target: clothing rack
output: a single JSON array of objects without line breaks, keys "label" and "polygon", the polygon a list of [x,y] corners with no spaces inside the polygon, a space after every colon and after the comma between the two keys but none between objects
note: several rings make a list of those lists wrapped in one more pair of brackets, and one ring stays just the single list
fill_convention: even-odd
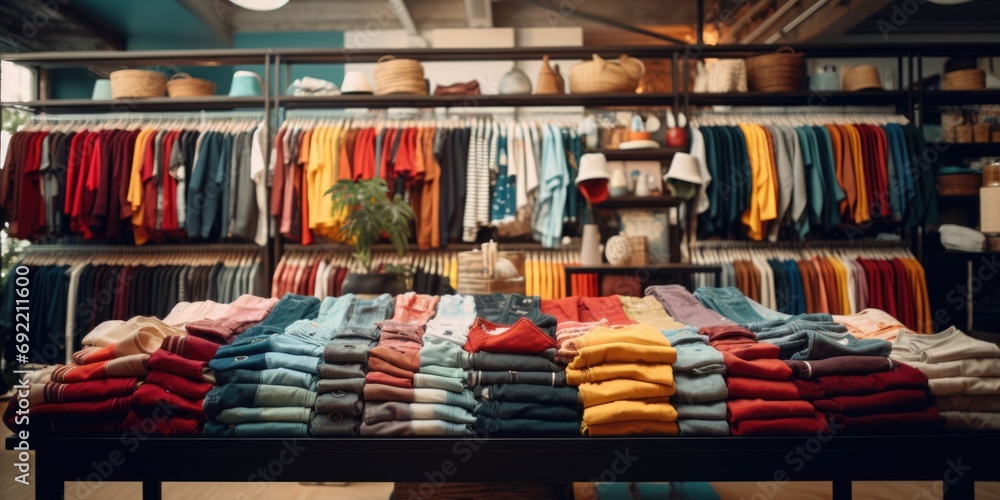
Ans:
[{"label": "clothing rack", "polygon": [[39,114],[31,115],[32,123],[41,124],[52,122],[84,122],[107,121],[131,121],[136,122],[140,121],[161,120],[188,121],[197,120],[201,121],[235,119],[263,119],[266,114],[262,111],[208,111],[203,110],[196,112],[122,112],[75,114]]},{"label": "clothing rack", "polygon": [[162,245],[150,247],[121,246],[111,245],[78,245],[56,244],[32,244],[21,250],[27,254],[55,253],[66,254],[115,253],[135,254],[140,253],[204,253],[227,252],[261,252],[263,247],[250,244],[215,244],[195,245],[191,244],[173,245]]}]

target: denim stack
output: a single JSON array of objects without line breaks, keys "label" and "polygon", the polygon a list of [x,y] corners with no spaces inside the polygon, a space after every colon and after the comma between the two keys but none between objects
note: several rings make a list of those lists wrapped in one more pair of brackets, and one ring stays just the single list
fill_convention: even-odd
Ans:
[{"label": "denim stack", "polygon": [[[368,353],[378,342],[380,334],[379,323],[389,318],[394,311],[394,300],[389,294],[383,294],[371,300],[360,300],[350,294],[337,299],[336,307],[340,320],[327,322],[323,328],[329,328],[330,337],[323,350],[323,363],[319,367],[321,392],[316,402],[316,413],[310,426],[310,433],[314,435],[359,435],[364,406],[364,388],[367,369]],[[349,303],[341,304],[346,299]]]},{"label": "denim stack", "polygon": [[699,334],[695,328],[687,328],[665,331],[664,335],[677,352],[677,360],[673,365],[676,394],[671,397],[671,403],[677,411],[677,420],[680,436],[729,436],[729,426],[726,420],[727,413],[726,402],[728,392],[724,378],[725,368],[722,353],[708,345],[708,337]]},{"label": "denim stack", "polygon": [[556,317],[541,313],[539,298],[513,294],[494,294],[475,297],[477,318],[470,329],[464,349],[470,353],[470,384],[475,386],[475,393],[479,403],[476,408],[476,433],[494,436],[516,436],[533,435],[542,436],[579,435],[580,414],[576,388],[567,387],[564,368],[554,362],[557,354],[555,337]]},{"label": "denim stack", "polygon": [[[392,385],[392,380],[382,376],[379,384],[370,383],[365,387],[369,406],[366,410],[366,425],[362,428],[366,433],[386,435],[463,435],[471,433],[470,423],[474,422],[471,411],[474,406],[474,397],[464,384],[467,355],[461,348],[475,314],[474,303],[470,297],[446,295],[436,303],[436,315],[420,328],[421,336],[417,351],[408,350],[402,356],[381,345],[372,351],[371,362],[394,359],[392,363],[398,367],[402,365],[412,369],[412,387],[400,387]],[[397,315],[393,318],[406,318],[413,322],[415,315],[407,310],[426,302],[431,297],[419,296],[403,305],[397,302]],[[426,317],[417,313],[416,318]]]},{"label": "denim stack", "polygon": [[263,321],[239,334],[231,345],[221,347],[209,365],[215,375],[217,386],[207,394],[204,405],[205,413],[210,421],[205,425],[204,434],[212,436],[267,437],[290,436],[306,436],[311,415],[316,399],[316,383],[322,346],[316,342],[286,333],[285,329],[298,321],[316,318],[321,303],[317,298],[287,294],[279,301]]}]

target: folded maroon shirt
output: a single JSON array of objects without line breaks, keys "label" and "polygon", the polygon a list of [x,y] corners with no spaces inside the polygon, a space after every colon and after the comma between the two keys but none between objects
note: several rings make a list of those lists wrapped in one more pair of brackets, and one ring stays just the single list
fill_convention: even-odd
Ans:
[{"label": "folded maroon shirt", "polygon": [[481,352],[536,355],[557,347],[555,340],[544,332],[530,320],[522,317],[511,325],[498,324],[478,317],[468,332],[468,339],[464,347],[467,352]]},{"label": "folded maroon shirt", "polygon": [[830,431],[826,419],[821,413],[814,413],[813,417],[793,418],[758,419],[745,420],[731,425],[731,432],[733,436],[816,436]]},{"label": "folded maroon shirt", "polygon": [[903,389],[886,391],[862,396],[840,396],[829,399],[815,400],[813,404],[818,412],[839,413],[849,416],[860,416],[884,413],[899,413],[924,410],[931,404],[926,392],[921,390]]},{"label": "folded maroon shirt", "polygon": [[[31,406],[30,411],[30,416],[33,426],[50,417],[56,417],[70,419],[93,418],[104,418],[111,420],[120,419],[130,410],[134,395],[112,398],[101,401],[94,401],[44,404]],[[4,422],[10,430],[15,430],[16,411],[18,407],[16,397],[9,401],[3,417]]]},{"label": "folded maroon shirt", "polygon": [[727,377],[728,399],[759,399],[777,401],[787,401],[800,400],[799,392],[791,381],[780,381],[738,377]]},{"label": "folded maroon shirt", "polygon": [[820,360],[805,361],[801,360],[787,360],[783,361],[793,370],[792,378],[809,379],[837,375],[863,375],[888,371],[899,365],[888,357],[868,356],[839,356]]},{"label": "folded maroon shirt", "polygon": [[844,433],[857,434],[923,434],[937,432],[943,428],[943,420],[937,409],[932,406],[922,411],[897,413],[887,413],[863,416],[847,416],[834,414],[831,419],[834,425],[843,426]]},{"label": "folded maroon shirt", "polygon": [[121,425],[123,429],[146,435],[197,435],[202,433],[203,421],[196,418],[174,417],[164,419],[158,415],[133,412],[128,414]]},{"label": "folded maroon shirt", "polygon": [[735,399],[727,402],[727,420],[732,423],[753,419],[796,418],[812,418],[816,412],[811,403],[804,401],[769,401],[758,399]]},{"label": "folded maroon shirt", "polygon": [[728,352],[737,357],[744,360],[769,359],[777,359],[781,349],[773,344],[757,342],[755,334],[742,327],[729,325],[725,326],[702,327],[698,332],[709,337],[709,344],[721,352]]},{"label": "folded maroon shirt", "polygon": [[606,319],[611,326],[635,324],[635,322],[628,317],[619,298],[615,296],[607,296],[605,297],[581,297],[578,304],[579,318],[579,322],[596,322]]},{"label": "folded maroon shirt", "polygon": [[889,371],[867,375],[829,376],[811,380],[793,380],[792,382],[797,388],[802,399],[808,400],[825,399],[839,396],[871,394],[896,389],[914,389],[926,391],[928,387],[928,379],[922,372],[910,366],[900,363],[897,368]]},{"label": "folded maroon shirt", "polygon": [[755,359],[749,360],[743,359],[732,352],[722,352],[726,369],[726,374],[732,376],[776,380],[791,380],[792,369],[782,361],[777,359]]},{"label": "folded maroon shirt", "polygon": [[202,400],[214,385],[201,379],[196,380],[191,378],[161,370],[152,370],[146,379],[143,385],[155,385],[169,392],[190,400]]},{"label": "folded maroon shirt", "polygon": [[[554,316],[559,324],[566,322],[581,322],[579,311],[580,297],[574,296],[559,299],[544,299],[540,301],[540,309],[543,314]],[[616,296],[611,298],[613,298],[620,303]]]}]

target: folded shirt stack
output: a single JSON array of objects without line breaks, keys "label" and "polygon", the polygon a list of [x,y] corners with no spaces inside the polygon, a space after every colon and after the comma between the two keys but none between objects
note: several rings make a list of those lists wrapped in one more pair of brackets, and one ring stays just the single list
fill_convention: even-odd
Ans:
[{"label": "folded shirt stack", "polygon": [[802,399],[792,381],[792,369],[784,362],[778,359],[780,348],[776,345],[758,342],[749,330],[736,326],[718,326],[699,329],[699,333],[707,337],[711,346],[722,352],[726,373],[726,382],[728,391],[727,418],[733,436],[762,436],[789,435],[814,436],[828,430],[826,419],[808,402]]},{"label": "folded shirt stack", "polygon": [[310,426],[310,433],[317,436],[332,435],[356,435],[360,433],[365,399],[364,395],[365,379],[368,369],[369,351],[380,341],[380,323],[392,316],[396,303],[390,295],[384,294],[369,300],[361,300],[350,293],[337,299],[329,308],[329,312],[318,328],[326,341],[323,348],[322,361],[318,368],[320,379],[317,385],[317,396],[314,416]]},{"label": "folded shirt stack", "polygon": [[[476,384],[474,392],[479,402],[475,409],[475,431],[478,436],[544,436],[579,435],[579,415],[575,389],[563,386],[557,373],[563,371],[560,366],[552,362],[556,354],[556,343],[552,331],[541,330],[528,316],[535,316],[537,324],[556,326],[555,317],[539,313],[538,298],[511,295],[510,309],[498,314],[487,306],[484,310],[498,319],[522,316],[512,324],[498,323],[484,317],[477,296],[477,318],[470,329],[463,349],[470,354],[469,361]],[[536,312],[524,311],[530,308]]]},{"label": "folded shirt stack", "polygon": [[[385,345],[380,344],[369,353],[369,376],[365,388],[366,407],[362,433],[380,435],[466,435],[471,433],[472,413],[476,400],[465,384],[468,355],[462,348],[467,338],[469,327],[475,319],[475,304],[471,296],[447,295],[432,303],[430,296],[414,294],[403,303],[397,302],[397,312],[389,323],[408,324],[410,329],[418,329],[423,334],[413,341],[405,335],[392,339]],[[377,377],[372,377],[375,368],[383,368]],[[397,322],[397,318],[410,323]],[[430,310],[426,314],[420,310]]]},{"label": "folded shirt stack", "polygon": [[735,287],[712,288],[700,287],[694,293],[695,297],[706,306],[754,333],[756,340],[779,346],[779,359],[819,359],[847,355],[887,356],[892,347],[888,342],[877,338],[860,339],[849,334],[846,326],[835,321],[831,315],[824,313],[816,313],[766,318],[760,314],[751,302]]},{"label": "folded shirt stack", "polygon": [[573,296],[560,299],[547,299],[541,300],[540,309],[543,314],[555,317],[558,325],[568,322],[592,323],[601,321],[605,321],[612,325],[626,325],[635,323],[626,313],[622,306],[622,302],[616,297],[579,297]]},{"label": "folded shirt stack", "polygon": [[209,420],[204,427],[204,435],[223,437],[254,437],[307,436],[308,423],[316,397],[315,383],[322,347],[316,342],[287,334],[286,329],[298,321],[316,319],[321,302],[314,297],[286,294],[262,321],[239,334],[231,345],[220,347],[209,364],[217,383],[205,396],[204,411]]},{"label": "folded shirt stack", "polygon": [[935,398],[937,407],[944,419],[946,430],[1000,430],[1000,349],[997,345],[972,338],[952,326],[943,332],[931,335],[900,333],[893,344],[891,357],[915,368],[927,376],[930,392]]},{"label": "folded shirt stack", "polygon": [[657,328],[646,322],[614,329],[603,327],[595,329],[566,343],[564,349],[575,351],[576,355],[567,368],[567,383],[577,387],[583,408],[583,422],[581,429],[583,435],[678,434],[677,413],[669,398],[677,393],[671,364],[677,360],[677,352]]},{"label": "folded shirt stack", "polygon": [[626,314],[633,322],[650,324],[660,330],[671,330],[684,327],[685,325],[677,321],[668,314],[662,305],[655,297],[649,296],[640,298],[627,296],[617,296]]},{"label": "folded shirt stack", "polygon": [[928,394],[927,378],[916,369],[885,357],[863,356],[843,356],[824,360],[806,361],[784,361],[792,370],[793,382],[801,398],[811,402],[814,408],[827,416],[833,432],[840,434],[880,434],[932,432],[941,430],[941,419]]},{"label": "folded shirt stack", "polygon": [[883,310],[872,308],[867,308],[851,315],[832,315],[833,320],[847,327],[847,332],[859,339],[873,338],[893,342],[900,333],[916,333],[906,327],[898,320]]},{"label": "folded shirt stack", "polygon": [[654,297],[661,305],[669,316],[681,323],[697,328],[728,325],[736,325],[733,321],[706,307],[682,285],[660,285],[647,287],[644,294],[648,297]]},{"label": "folded shirt stack", "polygon": [[679,432],[680,436],[728,436],[730,432],[726,417],[727,413],[726,404],[728,392],[724,378],[725,366],[722,353],[708,345],[708,337],[698,334],[695,328],[686,327],[682,329],[670,330],[663,333],[677,352],[677,360],[672,366],[677,393],[671,397],[671,403],[677,411]]}]

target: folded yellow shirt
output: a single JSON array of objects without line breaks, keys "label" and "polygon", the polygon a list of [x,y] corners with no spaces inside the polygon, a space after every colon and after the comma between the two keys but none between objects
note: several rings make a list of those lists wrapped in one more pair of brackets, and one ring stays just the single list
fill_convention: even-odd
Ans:
[{"label": "folded yellow shirt", "polygon": [[583,435],[596,436],[616,436],[642,434],[679,435],[679,428],[677,422],[668,422],[652,420],[632,420],[602,424],[586,425],[586,423],[582,424],[581,429]]},{"label": "folded yellow shirt", "polygon": [[607,424],[637,420],[647,420],[667,422],[677,422],[677,413],[674,407],[668,403],[649,403],[641,401],[616,401],[584,409],[583,422],[588,428],[596,425]]},{"label": "folded yellow shirt", "polygon": [[638,345],[629,343],[616,342],[581,349],[569,365],[571,369],[580,369],[608,363],[648,363],[671,364],[675,363],[677,358],[676,348],[671,347]]},{"label": "folded yellow shirt", "polygon": [[660,302],[653,296],[647,296],[642,298],[626,296],[619,296],[621,303],[626,314],[631,320],[641,324],[645,323],[653,326],[659,330],[672,330],[685,327],[684,324],[676,321],[667,313]]},{"label": "folded yellow shirt", "polygon": [[565,344],[566,348],[578,350],[588,347],[612,343],[627,343],[640,345],[669,347],[670,343],[654,325],[640,323],[617,328],[605,327],[596,327],[583,335],[572,339]]},{"label": "folded yellow shirt", "polygon": [[612,402],[626,400],[634,400],[669,397],[676,393],[676,387],[672,384],[662,384],[625,379],[616,379],[593,383],[585,383],[578,386],[579,398],[585,408]]},{"label": "folded yellow shirt", "polygon": [[605,381],[616,379],[625,379],[669,385],[674,385],[672,365],[659,363],[610,363],[582,369],[566,368],[567,384],[576,386],[581,384]]}]

